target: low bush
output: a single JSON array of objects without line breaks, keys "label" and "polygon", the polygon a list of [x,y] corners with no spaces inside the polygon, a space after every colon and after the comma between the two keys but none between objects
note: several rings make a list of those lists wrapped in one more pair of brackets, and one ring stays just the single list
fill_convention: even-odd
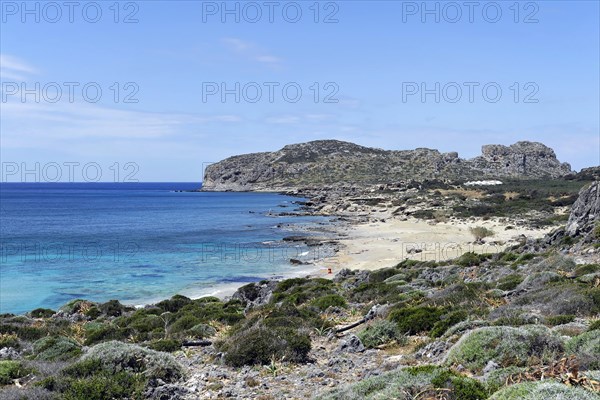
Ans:
[{"label": "low bush", "polygon": [[84,313],[92,307],[97,305],[95,303],[82,299],[75,299],[70,301],[66,304],[61,307],[59,311],[66,314]]},{"label": "low bush", "polygon": [[406,336],[402,334],[396,323],[386,320],[378,320],[369,325],[357,335],[365,347],[372,348],[395,341],[399,344],[406,344],[407,340]]},{"label": "low bush", "polygon": [[573,274],[578,277],[589,274],[600,272],[600,265],[598,264],[583,264],[585,265],[580,265],[576,267]]},{"label": "low bush", "polygon": [[474,379],[464,376],[445,368],[427,365],[418,367],[409,367],[400,369],[360,381],[360,382],[342,387],[317,398],[321,400],[363,400],[388,399],[405,400],[442,398],[452,400],[481,400],[487,398],[487,394],[483,385]]},{"label": "low bush", "polygon": [[63,383],[64,389],[61,398],[64,400],[97,400],[120,399],[143,399],[147,380],[143,376],[124,372],[109,374],[103,373],[86,378],[70,379]]},{"label": "low bush", "polygon": [[95,323],[89,323],[85,325],[85,345],[92,345],[101,342],[111,340],[122,340],[127,338],[134,332],[129,328],[122,328],[114,324],[93,322]]},{"label": "low bush", "polygon": [[61,336],[49,336],[38,340],[33,345],[33,352],[36,360],[47,361],[64,361],[78,357],[82,353],[81,348],[78,343],[71,339]]},{"label": "low bush", "polygon": [[401,285],[396,282],[390,282],[388,283],[363,283],[351,290],[348,296],[351,301],[364,303],[373,302],[382,304],[386,303],[397,304],[402,304],[418,298],[423,297],[423,294],[411,287]]},{"label": "low bush", "polygon": [[42,308],[37,308],[30,312],[31,317],[36,318],[48,318],[55,314],[55,311],[50,309]]},{"label": "low bush", "polygon": [[303,333],[297,329],[285,327],[267,327],[260,323],[258,323],[238,331],[224,341],[219,347],[225,352],[225,356],[224,360],[227,365],[238,367],[246,365],[265,365],[270,363],[274,359],[300,363],[308,361],[308,354],[311,348],[311,343],[310,338],[307,333]]},{"label": "low bush", "polygon": [[488,393],[493,393],[501,389],[507,385],[507,383],[511,382],[511,378],[527,372],[527,368],[522,367],[508,366],[510,367],[496,369],[486,374],[484,378],[484,382],[487,389]]},{"label": "low bush", "polygon": [[206,324],[197,324],[185,332],[190,337],[196,339],[201,339],[212,336],[216,333],[216,329],[211,326]]},{"label": "low bush", "polygon": [[460,365],[475,373],[480,373],[489,361],[493,360],[503,367],[512,366],[526,366],[531,363],[540,362],[551,362],[561,355],[564,349],[561,339],[544,326],[530,325],[518,328],[504,326],[484,327],[473,330],[464,335],[449,351],[446,361],[447,365]]},{"label": "low bush", "polygon": [[168,330],[170,334],[175,334],[190,329],[195,326],[201,323],[202,321],[201,319],[196,317],[193,313],[184,314],[184,315],[177,319],[170,325]]},{"label": "low bush", "polygon": [[486,260],[491,258],[493,256],[490,254],[479,254],[471,252],[467,252],[462,255],[457,259],[455,260],[456,264],[460,266],[465,267],[475,266],[480,264]]},{"label": "low bush", "polygon": [[410,307],[395,309],[391,311],[388,317],[389,320],[397,324],[398,328],[401,333],[412,335],[430,331],[439,320],[444,311],[442,308],[434,307]]},{"label": "low bush", "polygon": [[496,285],[497,288],[506,291],[514,290],[524,279],[521,275],[517,274],[511,274],[499,279]]},{"label": "low bush", "polygon": [[570,339],[566,344],[566,348],[567,352],[576,356],[582,368],[591,369],[600,369],[600,330],[592,330]]},{"label": "low bush", "polygon": [[282,302],[294,305],[299,305],[304,304],[314,299],[330,295],[335,295],[334,284],[331,280],[320,278],[313,279],[301,278],[294,278],[285,280],[279,283],[273,292],[272,302]]},{"label": "low bush", "polygon": [[599,330],[600,330],[600,319],[593,321],[588,328],[588,331]]},{"label": "low bush", "polygon": [[500,262],[507,263],[513,262],[517,260],[518,259],[518,255],[514,253],[510,252],[505,252],[500,254],[498,259]]},{"label": "low bush", "polygon": [[554,316],[548,316],[546,319],[546,323],[551,326],[556,326],[566,324],[574,321],[575,319],[575,315],[558,315]]},{"label": "low bush", "polygon": [[457,324],[467,319],[468,315],[466,311],[462,310],[458,310],[449,313],[440,317],[440,320],[435,323],[431,329],[430,336],[434,338],[441,337],[448,329]]},{"label": "low bush", "polygon": [[99,305],[98,308],[102,314],[111,317],[116,317],[120,316],[126,312],[135,310],[135,308],[122,305],[118,300],[111,300],[107,302]]},{"label": "low bush", "polygon": [[329,295],[321,296],[311,301],[310,304],[315,307],[322,311],[324,311],[330,307],[340,307],[344,308],[347,307],[347,303],[345,299],[341,296],[337,294],[331,294]]},{"label": "low bush", "polygon": [[393,267],[391,268],[384,268],[373,271],[370,272],[366,282],[370,283],[379,283],[383,282],[387,279],[399,273],[398,267]]},{"label": "low bush", "polygon": [[2,360],[0,363],[0,385],[6,385],[11,384],[14,379],[17,379],[25,376],[32,372],[30,368],[26,367],[23,363],[19,361],[7,360]]},{"label": "low bush", "polygon": [[474,237],[476,241],[482,241],[484,238],[493,236],[495,235],[494,231],[491,230],[485,227],[483,227],[477,226],[479,227],[471,227],[469,230],[470,232]]},{"label": "low bush", "polygon": [[598,395],[584,389],[565,385],[563,383],[542,381],[543,382],[529,382],[512,385],[500,390],[492,395],[488,400],[535,400],[566,399],[589,400],[598,400]]},{"label": "low bush", "polygon": [[21,324],[4,323],[0,323],[0,334],[5,334],[16,335],[20,339],[26,341],[31,341],[39,339],[47,335],[49,330],[43,326],[33,326]]},{"label": "low bush", "polygon": [[17,335],[15,334],[0,334],[0,349],[3,348],[15,348],[15,349],[20,347],[20,343]]},{"label": "low bush", "polygon": [[115,374],[122,371],[135,374],[141,374],[150,379],[161,379],[166,382],[174,382],[183,377],[184,373],[183,367],[170,355],[165,353],[147,349],[141,346],[114,341],[109,341],[94,346],[77,362],[66,369],[65,373],[69,376],[76,378],[87,377],[99,373]]},{"label": "low bush", "polygon": [[165,312],[171,312],[173,313],[179,311],[183,307],[188,304],[192,303],[192,300],[184,296],[180,295],[175,295],[170,299],[161,301],[155,305],[160,308]]}]

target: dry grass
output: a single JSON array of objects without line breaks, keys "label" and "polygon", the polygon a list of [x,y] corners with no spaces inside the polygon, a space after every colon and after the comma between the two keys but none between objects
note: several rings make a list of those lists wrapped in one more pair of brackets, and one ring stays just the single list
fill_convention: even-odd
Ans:
[{"label": "dry grass", "polygon": [[512,200],[516,199],[520,197],[520,193],[518,192],[506,192],[502,195],[504,195],[505,200]]}]

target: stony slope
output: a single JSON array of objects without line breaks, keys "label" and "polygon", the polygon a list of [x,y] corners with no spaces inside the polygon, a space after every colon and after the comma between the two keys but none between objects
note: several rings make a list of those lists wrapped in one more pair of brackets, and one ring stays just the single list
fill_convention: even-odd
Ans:
[{"label": "stony slope", "polygon": [[509,146],[497,145],[483,145],[481,155],[469,160],[460,158],[456,152],[442,153],[436,150],[423,148],[400,151],[388,151],[335,140],[320,140],[305,143],[289,145],[277,151],[234,156],[209,166],[206,170],[203,182],[203,191],[249,191],[276,190],[343,183],[360,184],[373,184],[413,180],[420,181],[427,179],[443,179],[463,181],[477,179],[510,177],[521,178],[560,177],[571,173],[570,165],[559,161],[552,149],[540,143],[522,141]]}]

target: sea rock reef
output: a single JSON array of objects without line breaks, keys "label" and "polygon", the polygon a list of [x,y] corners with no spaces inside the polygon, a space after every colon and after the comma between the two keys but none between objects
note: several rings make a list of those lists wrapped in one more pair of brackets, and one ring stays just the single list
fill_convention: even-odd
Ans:
[{"label": "sea rock reef", "polygon": [[319,140],[300,144],[288,145],[277,151],[234,156],[208,166],[205,171],[202,190],[209,191],[276,191],[321,185],[365,185],[404,181],[422,181],[428,179],[439,179],[453,181],[508,178],[525,179],[562,177],[572,173],[570,165],[557,160],[555,152],[541,143],[522,141],[509,146],[497,145],[483,145],[481,155],[469,160],[460,158],[456,152],[442,153],[437,150],[422,148],[401,151],[376,149],[336,140]]}]

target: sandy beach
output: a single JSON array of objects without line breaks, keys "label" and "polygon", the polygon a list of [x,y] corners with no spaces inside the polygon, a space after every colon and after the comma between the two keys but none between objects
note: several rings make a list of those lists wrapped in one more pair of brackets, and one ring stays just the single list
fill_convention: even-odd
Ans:
[{"label": "sandy beach", "polygon": [[[478,253],[497,253],[519,242],[523,237],[540,238],[554,228],[536,229],[517,227],[509,223],[491,220],[484,221],[480,220],[452,220],[448,222],[435,223],[417,219],[400,220],[388,215],[380,217],[380,221],[340,227],[340,233],[347,236],[340,239],[340,248],[336,256],[324,259],[320,271],[327,275],[327,269],[331,268],[333,274],[343,268],[372,270],[393,266],[406,259],[427,261],[434,260],[438,261],[452,259],[470,251]],[[476,244],[470,231],[470,227],[485,227],[495,232],[494,236],[484,239],[484,244]]]}]

